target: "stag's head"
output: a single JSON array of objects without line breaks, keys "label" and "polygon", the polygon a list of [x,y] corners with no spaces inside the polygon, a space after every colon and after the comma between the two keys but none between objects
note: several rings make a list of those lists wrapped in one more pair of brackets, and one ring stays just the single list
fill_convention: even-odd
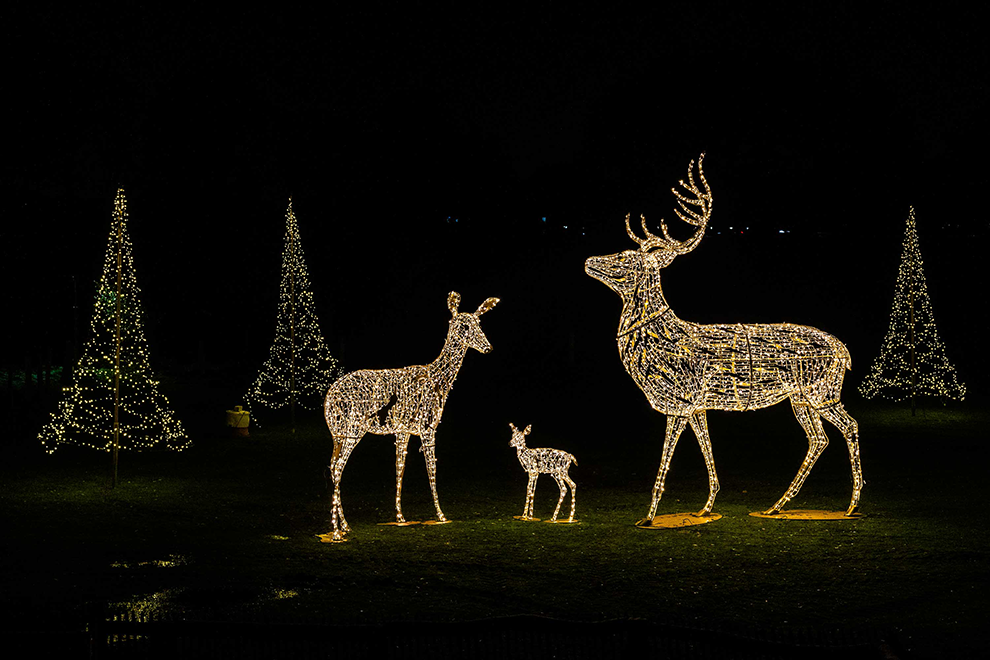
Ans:
[{"label": "stag's head", "polygon": [[645,238],[639,238],[633,231],[628,213],[625,219],[626,229],[630,238],[639,245],[639,249],[631,249],[615,254],[589,257],[586,261],[585,270],[588,275],[599,280],[621,295],[634,290],[644,281],[643,274],[647,269],[663,269],[676,257],[689,252],[697,246],[703,237],[712,209],[712,196],[703,172],[702,162],[704,157],[703,153],[698,160],[698,180],[705,191],[700,190],[694,178],[694,160],[689,165],[687,182],[681,179],[680,184],[688,194],[683,194],[675,188],[671,188],[679,204],[674,213],[683,221],[698,228],[691,237],[683,241],[678,241],[670,237],[666,223],[661,219],[662,236],[653,235],[647,228],[645,218],[641,215],[641,224]]},{"label": "stag's head", "polygon": [[450,332],[457,336],[466,347],[472,348],[484,354],[491,352],[492,347],[480,326],[480,316],[495,307],[500,299],[494,297],[488,298],[473,312],[459,312],[460,294],[452,291],[448,296],[448,307],[452,315],[450,322]]},{"label": "stag's head", "polygon": [[525,438],[531,431],[531,425],[528,425],[525,429],[521,431],[515,427],[513,423],[509,423],[512,433],[512,437],[509,444],[513,447],[520,448],[526,448]]}]

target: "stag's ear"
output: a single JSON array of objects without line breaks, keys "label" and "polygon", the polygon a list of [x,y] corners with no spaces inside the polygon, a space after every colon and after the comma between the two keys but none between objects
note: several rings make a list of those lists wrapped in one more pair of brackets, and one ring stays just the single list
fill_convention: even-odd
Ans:
[{"label": "stag's ear", "polygon": [[481,304],[477,309],[475,313],[476,316],[479,316],[494,308],[497,303],[499,302],[499,298],[494,297],[490,297]]},{"label": "stag's ear", "polygon": [[526,435],[530,434],[531,430],[531,425],[532,424],[528,425],[524,431],[524,435]]},{"label": "stag's ear", "polygon": [[447,304],[452,316],[457,314],[461,298],[459,293],[452,291],[448,294]]}]

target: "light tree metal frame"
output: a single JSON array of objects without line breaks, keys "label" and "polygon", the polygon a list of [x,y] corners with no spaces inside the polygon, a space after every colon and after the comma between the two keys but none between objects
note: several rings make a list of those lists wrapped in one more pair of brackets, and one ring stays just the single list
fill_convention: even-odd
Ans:
[{"label": "light tree metal frame", "polygon": [[451,317],[445,343],[441,353],[431,364],[380,370],[361,370],[345,374],[331,386],[325,400],[324,411],[327,424],[335,442],[329,470],[334,483],[331,514],[332,534],[328,541],[341,542],[350,528],[343,514],[340,492],[340,482],[345,465],[353,450],[367,433],[379,435],[394,434],[396,453],[396,523],[406,523],[401,507],[401,493],[409,437],[414,434],[420,438],[438,522],[448,522],[439,505],[436,486],[435,432],[440,422],[447,398],[469,347],[487,355],[492,348],[480,325],[480,316],[496,306],[498,298],[488,298],[473,312],[459,312],[460,294],[450,291],[447,302]]},{"label": "light tree metal frame", "polygon": [[966,389],[946,355],[945,347],[938,333],[927,288],[923,263],[920,250],[914,208],[910,207],[906,223],[902,253],[891,311],[888,331],[878,355],[869,373],[860,385],[859,391],[866,398],[880,397],[896,401],[911,398],[912,415],[915,411],[915,396],[929,396],[961,400],[965,397]]},{"label": "light tree metal frame", "polygon": [[268,357],[254,382],[244,397],[248,408],[257,420],[258,407],[276,410],[289,406],[293,430],[295,430],[295,407],[297,403],[307,409],[314,410],[319,408],[330,385],[340,374],[339,364],[330,354],[321,331],[316,311],[298,225],[290,198],[287,210],[276,332]]},{"label": "light tree metal frame", "polygon": [[661,269],[699,245],[712,212],[712,195],[702,169],[703,156],[698,160],[698,183],[694,175],[694,160],[688,167],[688,182],[680,181],[686,195],[673,188],[679,207],[674,211],[681,220],[696,227],[694,235],[681,242],[670,237],[665,223],[661,221],[662,236],[652,235],[641,217],[644,239],[634,233],[626,215],[626,231],[639,249],[586,259],[585,273],[607,285],[621,297],[623,304],[616,340],[622,364],[654,409],[668,417],[659,472],[654,485],[648,520],[655,517],[675,446],[686,425],[690,424],[701,447],[709,477],[709,497],[698,516],[711,513],[719,487],[707,425],[706,410],[744,411],[768,407],[789,398],[795,416],[807,435],[809,447],[798,472],[784,494],[766,513],[777,514],[798,492],[828,442],[821,423],[822,417],[840,429],[846,441],[852,469],[853,493],[846,515],[852,515],[858,507],[863,482],[856,422],[839,402],[844,373],[852,364],[846,347],[834,337],[814,328],[787,323],[765,324],[699,324],[678,319],[664,297],[661,286]]},{"label": "light tree metal frame", "polygon": [[57,410],[38,436],[46,452],[52,453],[62,444],[81,445],[113,453],[113,483],[116,484],[119,449],[142,450],[161,448],[183,450],[191,444],[167,399],[159,390],[159,384],[150,366],[148,345],[144,333],[143,313],[134,265],[132,244],[127,229],[127,204],[124,189],[118,189],[114,203],[113,219],[108,239],[103,271],[97,288],[89,338],[73,372],[71,385],[65,388]]},{"label": "light tree metal frame", "polygon": [[568,473],[571,464],[577,465],[577,459],[571,454],[558,449],[548,448],[527,448],[525,438],[532,432],[532,425],[528,425],[522,432],[510,423],[512,434],[509,445],[517,449],[517,456],[523,468],[528,474],[527,496],[523,514],[519,519],[526,520],[539,520],[534,517],[533,509],[535,494],[539,474],[549,474],[555,479],[560,492],[558,501],[550,522],[557,522],[562,503],[570,486],[571,506],[568,522],[574,522],[576,503],[576,485]]}]

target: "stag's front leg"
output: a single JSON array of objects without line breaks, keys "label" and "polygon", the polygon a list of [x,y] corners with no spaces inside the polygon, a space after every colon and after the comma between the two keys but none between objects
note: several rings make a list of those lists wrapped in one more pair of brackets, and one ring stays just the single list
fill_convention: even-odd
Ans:
[{"label": "stag's front leg", "polygon": [[422,445],[421,450],[424,454],[433,498],[437,514],[438,522],[442,523],[447,521],[440,507],[436,487],[436,463],[434,437],[434,430],[425,431],[421,438]]},{"label": "stag's front leg", "polygon": [[662,459],[653,490],[652,499],[647,521],[652,521],[656,514],[656,510],[663,493],[665,478],[669,468],[671,459],[679,437],[687,423],[687,417],[668,415]]},{"label": "stag's front leg", "polygon": [[401,494],[409,437],[409,433],[399,433],[395,435],[396,461],[396,494],[395,498],[396,514],[396,523],[404,523],[405,521],[401,508]]},{"label": "stag's front leg", "polygon": [[702,410],[693,414],[690,420],[690,425],[697,438],[703,454],[709,478],[709,497],[704,507],[697,515],[706,516],[711,513],[716,495],[719,490],[719,483],[717,478],[710,439],[707,424],[706,411]]}]

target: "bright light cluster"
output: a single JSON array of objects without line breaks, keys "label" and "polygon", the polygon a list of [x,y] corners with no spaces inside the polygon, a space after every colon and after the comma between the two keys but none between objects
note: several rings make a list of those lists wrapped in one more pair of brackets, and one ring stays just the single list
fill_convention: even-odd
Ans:
[{"label": "bright light cluster", "polygon": [[330,354],[325,344],[316,313],[297,222],[290,199],[286,215],[286,229],[281,274],[281,282],[275,338],[269,354],[256,379],[245,396],[247,407],[257,418],[257,406],[263,406],[273,410],[297,404],[311,410],[319,407],[329,386],[339,374],[339,364]]},{"label": "bright light cluster", "polygon": [[448,307],[452,315],[445,344],[439,357],[428,365],[382,370],[362,370],[349,373],[334,382],[327,394],[324,407],[326,421],[334,440],[334,448],[330,468],[334,483],[331,518],[333,529],[331,541],[341,542],[349,528],[342,511],[339,486],[343,470],[352,451],[366,433],[381,435],[394,434],[396,451],[396,523],[406,523],[401,510],[401,492],[409,435],[419,436],[426,464],[438,522],[447,522],[438,502],[436,484],[435,430],[440,422],[446,400],[469,347],[487,354],[492,348],[480,326],[480,316],[494,307],[499,298],[488,298],[473,313],[459,312],[460,294],[451,291],[448,297]]},{"label": "bright light cluster", "polygon": [[635,235],[626,216],[626,231],[640,249],[586,259],[586,274],[601,281],[622,297],[623,307],[616,337],[619,353],[626,370],[656,410],[668,416],[662,459],[655,483],[648,519],[654,519],[676,443],[686,424],[690,424],[701,446],[709,477],[709,498],[698,516],[710,514],[719,487],[706,420],[707,409],[738,411],[764,408],[789,398],[795,415],[809,438],[809,451],[788,490],[767,513],[777,513],[798,491],[828,442],[821,423],[821,416],[839,428],[846,439],[852,467],[853,492],[848,515],[857,508],[863,482],[860,465],[857,424],[839,402],[845,369],[850,367],[850,356],[844,345],[832,336],[813,328],[789,324],[728,324],[702,325],[678,319],[666,301],[661,288],[661,270],[678,256],[690,252],[699,244],[711,214],[712,197],[702,169],[703,154],[698,163],[699,188],[694,179],[693,160],[688,169],[688,183],[679,182],[689,195],[673,190],[680,208],[674,210],[680,219],[698,228],[685,242],[670,238],[665,222],[661,221],[662,237],[651,234],[642,218],[643,240]]},{"label": "bright light cluster", "polygon": [[573,455],[558,449],[546,448],[527,448],[525,437],[533,430],[530,424],[521,432],[510,422],[512,434],[510,446],[517,448],[517,456],[523,468],[529,475],[526,500],[522,520],[534,520],[533,505],[537,481],[540,474],[549,474],[555,479],[560,491],[559,500],[550,522],[557,522],[561,506],[567,492],[567,487],[570,486],[571,506],[568,522],[574,522],[576,502],[576,483],[567,475],[571,463],[577,466],[577,460]]},{"label": "bright light cluster", "polygon": [[959,381],[956,370],[947,359],[944,345],[939,338],[927,289],[918,239],[914,210],[911,206],[907,220],[903,243],[903,251],[897,279],[888,332],[869,373],[858,388],[865,398],[880,397],[897,401],[924,395],[962,400],[965,395],[965,385]]},{"label": "bright light cluster", "polygon": [[118,414],[120,448],[141,450],[162,447],[180,451],[191,444],[165,396],[161,394],[148,360],[148,345],[144,335],[140,297],[132,255],[132,246],[127,231],[127,211],[124,190],[118,189],[114,204],[113,221],[109,235],[104,268],[97,290],[91,326],[92,332],[57,410],[38,436],[45,450],[51,454],[62,444],[82,445],[109,452],[113,450],[115,431],[115,407]]}]

